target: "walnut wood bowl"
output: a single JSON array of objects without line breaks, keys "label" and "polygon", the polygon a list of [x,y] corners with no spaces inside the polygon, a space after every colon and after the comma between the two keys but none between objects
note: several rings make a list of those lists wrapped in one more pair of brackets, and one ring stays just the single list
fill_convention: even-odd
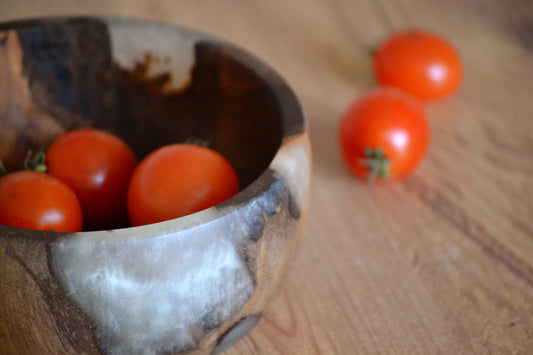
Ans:
[{"label": "walnut wood bowl", "polygon": [[230,346],[255,325],[266,305],[277,289],[301,241],[307,217],[310,168],[310,149],[303,112],[293,92],[273,70],[246,52],[224,41],[183,28],[147,21],[100,17],[38,19],[0,24],[0,157],[9,170],[17,170],[28,151],[41,149],[62,133],[74,128],[88,126],[104,129],[121,137],[130,145],[140,159],[154,149],[165,144],[193,139],[204,140],[227,157],[236,169],[243,190],[236,196],[216,206],[188,216],[150,225],[73,233],[40,232],[0,225],[0,354],[124,354],[219,353]]}]

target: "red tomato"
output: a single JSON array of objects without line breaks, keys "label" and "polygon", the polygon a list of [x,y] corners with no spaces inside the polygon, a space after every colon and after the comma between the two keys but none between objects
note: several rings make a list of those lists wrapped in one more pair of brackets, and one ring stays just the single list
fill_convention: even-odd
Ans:
[{"label": "red tomato", "polygon": [[347,111],[340,126],[340,141],[344,159],[353,174],[360,178],[374,180],[380,182],[397,180],[405,177],[414,170],[425,154],[428,145],[430,133],[427,118],[420,103],[409,95],[399,90],[390,88],[384,88],[368,92],[352,104]]},{"label": "red tomato", "polygon": [[239,186],[237,176],[229,162],[220,154],[212,149],[200,146],[187,144],[172,144],[160,148],[150,154],[142,160],[132,177],[128,192],[128,210],[131,224],[135,226],[153,223],[176,218],[202,210],[224,201],[239,192]]},{"label": "red tomato", "polygon": [[46,159],[49,173],[67,184],[74,190],[81,204],[84,220],[91,226],[112,226],[118,219],[126,217],[126,201],[127,187],[132,174],[137,164],[136,157],[130,148],[119,138],[109,133],[99,130],[86,128],[71,131],[59,137],[51,144],[46,153]]},{"label": "red tomato", "polygon": [[15,227],[48,231],[53,230],[59,232],[79,232],[82,227],[82,214],[79,202],[74,193],[66,184],[44,173],[32,171],[21,171],[12,173],[0,178],[0,224],[9,225]]},{"label": "red tomato", "polygon": [[458,53],[450,43],[440,36],[418,30],[411,30],[396,34],[383,43],[376,53],[374,61],[375,70],[379,83],[384,86],[393,86],[412,94],[422,100],[437,100],[448,96],[457,91],[462,79],[462,64]]}]

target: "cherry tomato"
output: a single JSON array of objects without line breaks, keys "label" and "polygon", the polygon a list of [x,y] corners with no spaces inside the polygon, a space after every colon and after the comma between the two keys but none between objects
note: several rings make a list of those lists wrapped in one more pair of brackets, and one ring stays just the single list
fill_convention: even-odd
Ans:
[{"label": "cherry tomato", "polygon": [[131,224],[135,226],[153,223],[176,218],[202,210],[224,201],[239,192],[239,185],[237,175],[228,161],[221,154],[210,148],[188,144],[172,144],[157,149],[141,161],[132,177],[128,192],[128,210]]},{"label": "cherry tomato", "polygon": [[353,103],[346,112],[340,127],[340,141],[344,160],[354,175],[360,178],[372,180],[378,182],[392,181],[404,178],[413,171],[425,154],[428,145],[430,133],[427,118],[420,103],[409,95],[399,90],[391,88],[382,88],[368,92]]},{"label": "cherry tomato", "polygon": [[374,65],[377,78],[380,84],[384,86],[392,86],[408,92],[422,100],[436,100],[444,98],[457,91],[462,79],[462,64],[458,53],[450,43],[438,35],[418,30],[411,30],[394,35],[384,42],[377,51],[374,60]]},{"label": "cherry tomato", "polygon": [[136,157],[130,148],[120,138],[104,131],[88,128],[69,131],[55,140],[48,148],[46,154],[46,160],[50,174],[69,185],[75,192],[81,204],[84,220],[90,226],[111,226],[122,218],[127,219],[126,202],[127,186],[137,164]]},{"label": "cherry tomato", "polygon": [[15,227],[47,231],[53,230],[59,232],[79,232],[82,228],[82,214],[79,202],[75,194],[66,184],[47,174],[33,171],[17,171],[0,178],[0,224],[9,225]]}]

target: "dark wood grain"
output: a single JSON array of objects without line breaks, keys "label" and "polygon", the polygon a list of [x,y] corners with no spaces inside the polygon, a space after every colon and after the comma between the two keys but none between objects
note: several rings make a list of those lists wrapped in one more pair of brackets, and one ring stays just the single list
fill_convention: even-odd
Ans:
[{"label": "dark wood grain", "polygon": [[[0,316],[2,326],[0,328],[1,348],[3,353],[10,354],[21,353],[19,354],[31,353],[38,349],[43,353],[78,353],[90,351],[94,352],[98,351],[94,335],[91,331],[91,325],[86,318],[67,297],[55,278],[49,271],[48,262],[47,238],[38,240],[17,230],[11,233],[3,231],[0,240],[0,266],[3,277],[0,286]],[[21,302],[32,305],[32,307],[21,307]]]},{"label": "dark wood grain", "polygon": [[[5,38],[2,47],[4,53],[2,67],[4,101],[0,135],[0,156],[9,170],[20,169],[22,162],[28,151],[37,151],[46,148],[52,139],[66,130],[89,125],[98,126],[100,122],[116,121],[115,85],[108,32],[104,24],[97,20],[81,19],[43,22],[33,21],[14,25],[10,28],[8,24],[3,25],[0,36]],[[16,144],[12,140],[17,137]]]}]

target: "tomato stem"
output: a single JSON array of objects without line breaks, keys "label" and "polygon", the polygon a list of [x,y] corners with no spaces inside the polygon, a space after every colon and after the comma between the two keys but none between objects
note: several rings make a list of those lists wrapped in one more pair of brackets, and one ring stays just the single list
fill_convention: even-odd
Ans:
[{"label": "tomato stem", "polygon": [[390,175],[390,169],[391,161],[386,156],[383,148],[379,147],[375,149],[369,147],[365,147],[364,152],[366,158],[363,160],[363,164],[368,168],[369,172],[368,178],[370,182],[374,182],[377,179],[387,179]]},{"label": "tomato stem", "polygon": [[45,152],[41,150],[34,155],[33,156],[31,150],[29,150],[27,155],[24,161],[24,167],[26,170],[30,170],[43,173],[47,171],[47,167],[45,161],[46,161],[46,157]]}]

